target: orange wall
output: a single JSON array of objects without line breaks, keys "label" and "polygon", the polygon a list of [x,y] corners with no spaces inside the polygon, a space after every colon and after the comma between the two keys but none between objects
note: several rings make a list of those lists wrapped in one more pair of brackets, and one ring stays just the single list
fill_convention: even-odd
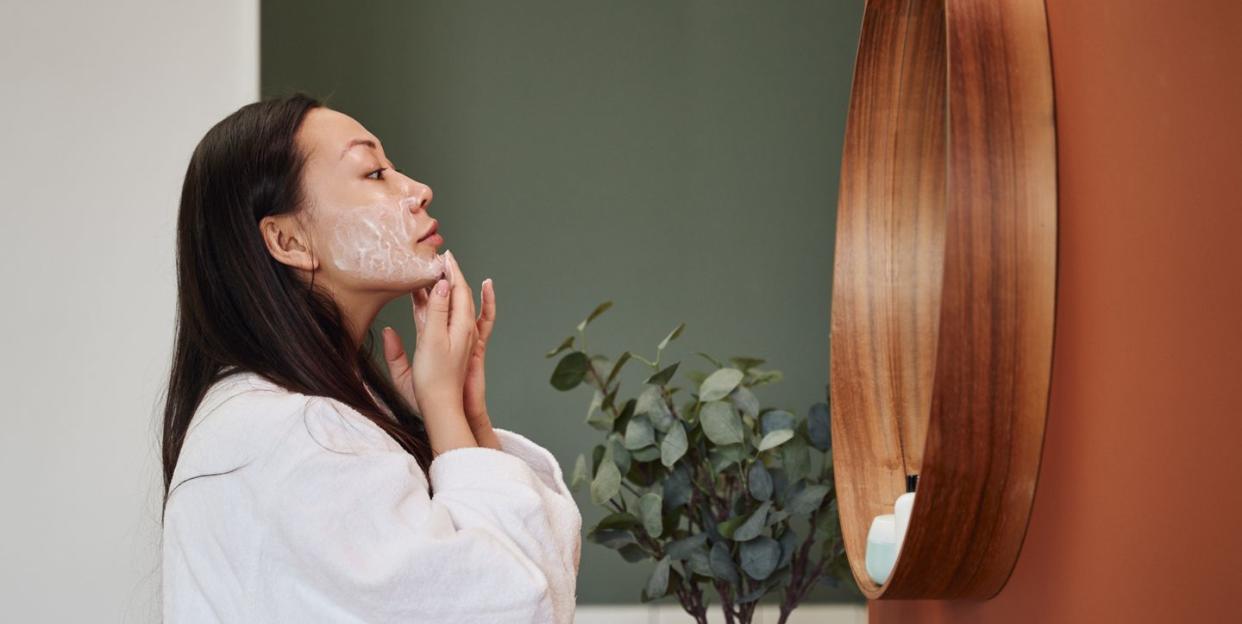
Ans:
[{"label": "orange wall", "polygon": [[955,622],[1115,622],[1142,623],[1238,621],[1242,610],[1242,291],[1242,3],[1237,0],[1048,0],[1058,126],[1060,217],[1058,303],[1052,391],[1041,472],[1027,537],[1012,577],[997,598],[984,602],[880,601],[870,604],[871,624]]}]

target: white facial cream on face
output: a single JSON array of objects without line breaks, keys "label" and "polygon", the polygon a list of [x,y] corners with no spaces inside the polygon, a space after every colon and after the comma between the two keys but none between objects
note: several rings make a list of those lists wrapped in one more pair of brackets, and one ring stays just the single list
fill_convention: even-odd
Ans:
[{"label": "white facial cream on face", "polygon": [[414,198],[407,198],[396,203],[382,202],[344,210],[329,225],[329,248],[336,268],[370,281],[402,283],[439,278],[445,270],[443,257],[434,253],[429,257],[416,252],[416,233],[412,228],[413,219],[409,211],[409,204],[418,201]]}]

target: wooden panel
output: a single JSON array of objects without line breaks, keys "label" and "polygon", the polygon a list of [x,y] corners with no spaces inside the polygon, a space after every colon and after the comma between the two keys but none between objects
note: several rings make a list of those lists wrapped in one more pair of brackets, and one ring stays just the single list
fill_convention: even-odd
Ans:
[{"label": "wooden panel", "polygon": [[[916,0],[870,0],[866,8],[854,78],[841,175],[832,316],[831,374],[835,471],[846,546],[858,584],[869,598],[987,598],[999,591],[1011,573],[1029,516],[1042,444],[1050,370],[1055,282],[1056,186],[1051,74],[1043,3],[1038,0],[925,2]],[[871,582],[863,566],[867,533],[873,516],[891,512],[895,498],[906,491],[906,475],[919,475],[918,492],[904,548],[889,581],[882,587]]]}]

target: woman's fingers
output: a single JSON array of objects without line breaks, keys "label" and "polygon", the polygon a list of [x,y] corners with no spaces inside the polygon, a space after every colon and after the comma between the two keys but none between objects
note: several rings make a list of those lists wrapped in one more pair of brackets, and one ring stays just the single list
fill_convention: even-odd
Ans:
[{"label": "woman's fingers", "polygon": [[475,313],[474,312],[473,295],[468,283],[461,271],[460,267],[451,251],[446,251],[446,256],[448,267],[452,274],[451,315],[449,322],[450,331],[461,331],[469,325],[473,325]]},{"label": "woman's fingers", "polygon": [[477,323],[479,330],[479,338],[480,342],[485,342],[489,336],[494,325],[496,313],[494,286],[492,278],[488,278],[483,281],[481,288],[481,309],[479,312]]},{"label": "woman's fingers", "polygon": [[384,355],[391,377],[397,379],[410,373],[410,363],[405,351],[400,337],[392,327],[386,327],[382,330]]},{"label": "woman's fingers", "polygon": [[[432,287],[432,292],[422,295],[415,293],[411,294],[417,308],[416,316],[423,316],[420,332],[418,338],[420,342],[432,337],[446,337],[449,326],[449,319],[451,307],[450,296],[447,279],[440,279]],[[436,286],[443,287],[445,292],[441,294],[435,294]],[[425,297],[424,303],[419,303],[421,297]],[[432,338],[439,341],[441,338]]]},{"label": "woman's fingers", "polygon": [[412,310],[418,335],[421,335],[424,330],[429,293],[431,287],[414,289],[411,293]]}]

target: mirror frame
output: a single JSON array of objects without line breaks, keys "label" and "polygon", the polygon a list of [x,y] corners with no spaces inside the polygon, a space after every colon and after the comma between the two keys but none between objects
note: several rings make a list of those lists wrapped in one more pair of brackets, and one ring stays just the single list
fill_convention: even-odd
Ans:
[{"label": "mirror frame", "polygon": [[[842,531],[851,568],[861,591],[870,599],[987,599],[999,592],[1012,573],[1029,521],[1041,457],[1050,384],[1055,311],[1057,214],[1055,119],[1046,13],[1043,0],[869,0],[866,4],[852,86],[841,171],[831,314],[831,372],[833,460]],[[895,499],[912,488],[917,492],[904,544],[886,583],[877,586],[865,571],[868,529],[874,516],[892,513]]]}]

